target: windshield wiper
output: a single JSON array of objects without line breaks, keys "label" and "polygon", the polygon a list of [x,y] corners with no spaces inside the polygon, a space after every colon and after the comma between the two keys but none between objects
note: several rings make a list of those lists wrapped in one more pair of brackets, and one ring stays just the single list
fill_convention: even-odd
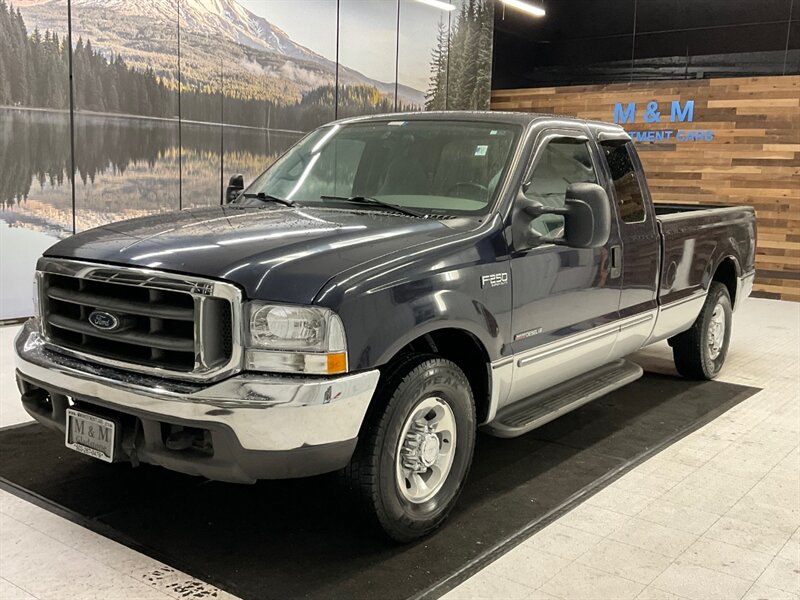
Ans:
[{"label": "windshield wiper", "polygon": [[385,202],[373,197],[361,196],[353,196],[349,197],[343,196],[323,195],[319,197],[324,200],[333,200],[344,201],[363,204],[371,204],[387,208],[412,216],[419,218],[425,218],[425,215],[419,212],[397,205]]},{"label": "windshield wiper", "polygon": [[287,206],[291,207],[295,205],[294,201],[281,198],[262,192],[256,193],[246,193],[242,194],[243,197],[248,198],[256,198],[260,200],[267,201],[275,202]]}]

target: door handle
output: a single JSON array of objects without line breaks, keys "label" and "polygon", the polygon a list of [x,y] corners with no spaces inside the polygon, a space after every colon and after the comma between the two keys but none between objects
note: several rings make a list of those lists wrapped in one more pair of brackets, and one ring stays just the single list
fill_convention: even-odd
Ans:
[{"label": "door handle", "polygon": [[610,272],[610,278],[616,278],[620,276],[622,271],[622,247],[619,245],[615,245],[610,248],[610,263],[611,267]]}]

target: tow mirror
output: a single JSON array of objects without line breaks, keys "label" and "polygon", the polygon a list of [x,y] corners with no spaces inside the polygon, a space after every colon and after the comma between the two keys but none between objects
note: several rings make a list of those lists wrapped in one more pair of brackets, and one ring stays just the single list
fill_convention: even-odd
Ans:
[{"label": "tow mirror", "polygon": [[[605,191],[601,186],[591,183],[577,183],[568,185],[564,207],[547,207],[538,202],[527,197],[521,192],[517,202],[519,209],[519,220],[524,222],[524,231],[526,243],[531,246],[548,243],[579,248],[596,248],[605,245],[610,235],[611,223],[611,214],[609,200]],[[564,219],[564,233],[562,237],[552,237],[543,235],[529,226],[532,220],[544,214],[562,215]]]},{"label": "tow mirror", "polygon": [[225,204],[229,203],[236,199],[244,189],[244,179],[242,174],[236,174],[230,177],[229,183],[226,189],[225,198]]}]

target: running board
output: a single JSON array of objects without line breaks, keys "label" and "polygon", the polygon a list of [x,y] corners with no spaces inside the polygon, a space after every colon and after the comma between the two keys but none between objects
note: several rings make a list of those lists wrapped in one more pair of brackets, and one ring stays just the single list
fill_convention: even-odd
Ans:
[{"label": "running board", "polygon": [[638,379],[643,375],[643,369],[638,365],[623,358],[593,370],[564,383],[552,387],[504,408],[500,410],[494,420],[484,426],[486,432],[499,437],[508,438],[520,436],[561,416],[591,401]]}]

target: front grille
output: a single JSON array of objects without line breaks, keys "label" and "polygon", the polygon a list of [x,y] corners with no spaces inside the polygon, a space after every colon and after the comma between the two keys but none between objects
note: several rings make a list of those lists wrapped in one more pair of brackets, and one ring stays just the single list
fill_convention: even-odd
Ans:
[{"label": "front grille", "polygon": [[[235,354],[234,298],[229,285],[133,269],[92,266],[72,261],[43,260],[40,266],[40,299],[44,335],[51,345],[118,366],[130,366],[137,370],[165,370],[195,378],[207,378],[216,373],[238,367]],[[225,295],[214,294],[221,285]]]}]

